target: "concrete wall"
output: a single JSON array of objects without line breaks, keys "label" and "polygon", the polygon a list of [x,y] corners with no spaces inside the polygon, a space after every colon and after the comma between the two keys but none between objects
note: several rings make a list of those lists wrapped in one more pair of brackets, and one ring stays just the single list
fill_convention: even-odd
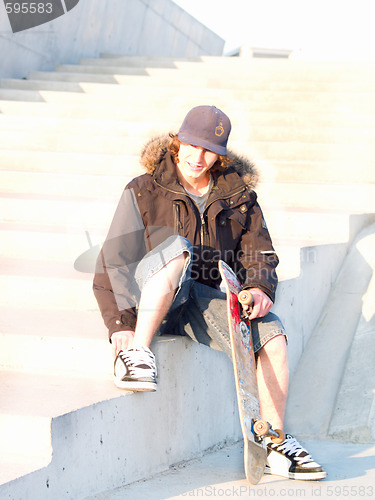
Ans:
[{"label": "concrete wall", "polygon": [[375,223],[361,231],[347,253],[336,280],[333,284],[319,321],[304,350],[291,383],[286,415],[286,426],[292,433],[304,438],[311,437],[324,439],[328,437],[349,442],[371,443],[375,441],[374,424],[375,397],[374,392],[375,368],[373,361],[375,349]]},{"label": "concrete wall", "polygon": [[213,55],[222,55],[224,40],[193,18],[170,0],[80,0],[75,8],[55,20],[37,27],[16,33],[12,33],[3,2],[0,5],[0,52],[1,56],[0,77],[12,77],[19,78],[26,77],[31,70],[51,70],[58,63],[75,63],[82,57],[95,57],[104,52],[122,54],[186,56]]},{"label": "concrete wall", "polygon": [[[112,382],[108,381],[107,395],[97,402],[70,412],[56,412],[52,419],[49,437],[53,451],[51,464],[0,486],[0,499],[5,500],[80,500],[94,494],[147,478],[166,470],[174,464],[202,456],[206,451],[238,441],[241,437],[232,364],[225,354],[196,343],[187,338],[167,336],[156,340],[152,348],[158,361],[158,390],[154,393],[138,393],[134,394],[118,391],[115,398],[112,393]],[[87,378],[86,393],[92,392],[92,385],[98,384],[98,379]],[[8,456],[1,449],[4,441],[0,441],[0,456]],[[34,399],[45,398],[42,389]],[[37,418],[33,421],[29,421],[34,431]],[[63,395],[59,392],[59,397],[69,397]]]}]

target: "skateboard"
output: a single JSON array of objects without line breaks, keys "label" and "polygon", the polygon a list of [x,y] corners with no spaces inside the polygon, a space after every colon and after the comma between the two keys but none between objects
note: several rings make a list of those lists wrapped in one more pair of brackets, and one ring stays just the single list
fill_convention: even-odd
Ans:
[{"label": "skateboard", "polygon": [[267,453],[264,437],[271,436],[274,443],[281,443],[284,439],[282,431],[273,429],[269,423],[261,419],[256,372],[256,364],[251,333],[251,326],[246,314],[241,305],[252,305],[252,294],[246,290],[241,291],[241,286],[232,269],[223,261],[219,261],[219,269],[227,294],[228,321],[231,343],[231,347],[240,420],[244,441],[244,462],[246,478],[252,484],[257,484],[263,476],[266,463]]}]

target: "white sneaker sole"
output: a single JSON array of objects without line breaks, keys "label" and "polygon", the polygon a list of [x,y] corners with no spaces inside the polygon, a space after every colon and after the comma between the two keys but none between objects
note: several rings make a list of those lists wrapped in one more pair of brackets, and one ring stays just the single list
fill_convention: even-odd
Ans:
[{"label": "white sneaker sole", "polygon": [[114,383],[118,388],[132,392],[152,392],[156,391],[157,387],[157,383],[147,382],[126,382],[119,380],[115,378]]},{"label": "white sneaker sole", "polygon": [[311,473],[313,472],[299,473],[277,474],[276,472],[272,472],[270,468],[266,466],[264,473],[266,474],[270,474],[279,476],[284,477],[290,479],[298,480],[311,481],[321,480],[326,478],[327,474],[325,471],[317,472]]}]

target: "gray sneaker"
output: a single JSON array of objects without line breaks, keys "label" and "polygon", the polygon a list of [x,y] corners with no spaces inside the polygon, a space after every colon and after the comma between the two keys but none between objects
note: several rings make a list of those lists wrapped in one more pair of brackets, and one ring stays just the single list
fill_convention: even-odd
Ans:
[{"label": "gray sneaker", "polygon": [[146,347],[136,347],[119,352],[114,363],[114,382],[117,387],[125,390],[134,391],[156,391],[156,380],[157,372],[154,354]]}]

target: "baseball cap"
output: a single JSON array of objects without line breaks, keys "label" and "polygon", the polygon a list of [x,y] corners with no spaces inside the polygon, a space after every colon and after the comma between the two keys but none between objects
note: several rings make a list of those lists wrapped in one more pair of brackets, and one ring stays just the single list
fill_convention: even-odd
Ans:
[{"label": "baseball cap", "polygon": [[181,142],[201,147],[214,152],[220,155],[225,155],[227,150],[227,143],[231,128],[231,122],[227,115],[215,106],[204,105],[195,107],[189,111],[182,124],[178,133],[178,138]]}]

